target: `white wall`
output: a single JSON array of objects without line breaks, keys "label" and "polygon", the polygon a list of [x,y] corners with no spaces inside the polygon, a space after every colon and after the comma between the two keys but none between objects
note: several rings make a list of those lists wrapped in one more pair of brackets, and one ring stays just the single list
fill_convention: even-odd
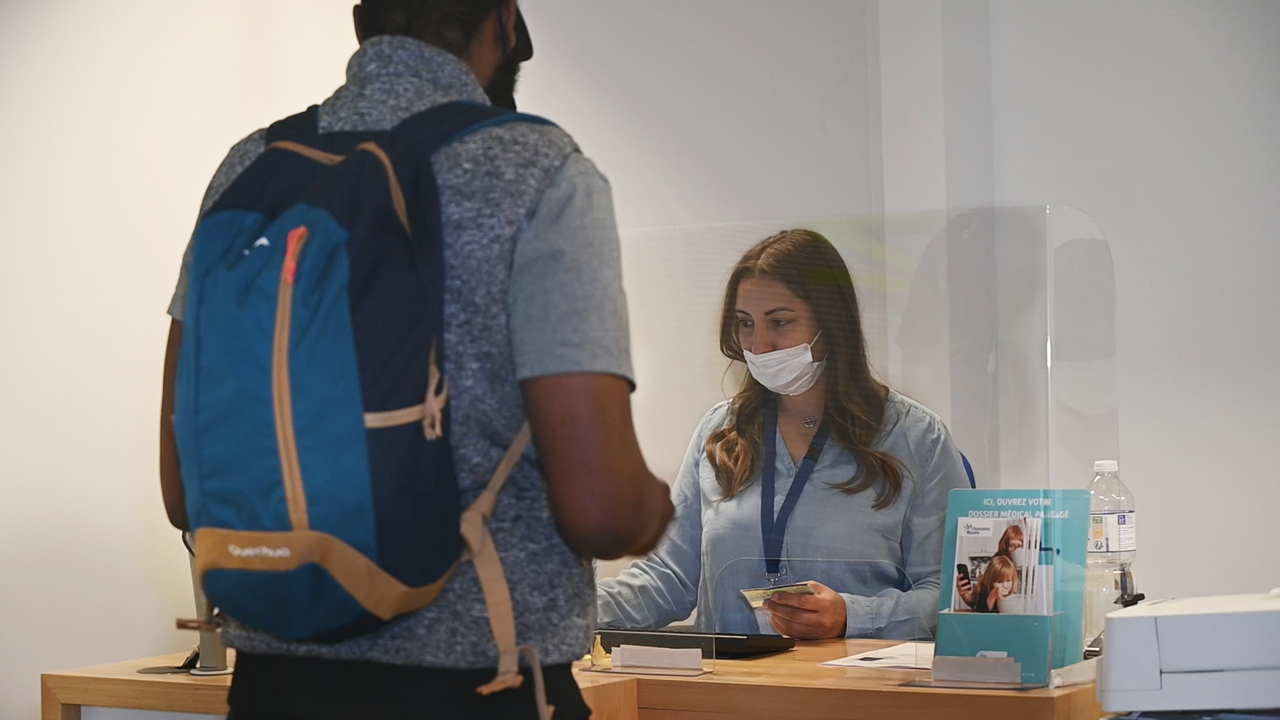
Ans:
[{"label": "white wall", "polygon": [[[1280,259],[1280,143],[1277,139],[1280,6],[1266,0],[1052,3],[822,0],[653,0],[630,4],[569,0],[524,0],[538,51],[519,96],[523,107],[561,121],[612,178],[621,223],[628,227],[797,218],[922,209],[977,201],[1077,205],[1094,217],[1111,240],[1117,269],[1123,475],[1136,492],[1144,521],[1138,579],[1152,595],[1257,590],[1280,584],[1280,531],[1270,517],[1280,494],[1269,478],[1280,460],[1275,413],[1280,333],[1270,316],[1280,294],[1268,273]],[[349,51],[348,0],[8,1],[0,4],[0,136],[8,141],[0,163],[0,602],[0,719],[37,717],[39,672],[186,649],[195,638],[171,630],[173,617],[192,612],[184,551],[163,518],[155,470],[155,429],[167,298],[203,187],[227,147],[247,131],[323,97],[338,83]],[[657,468],[677,462],[685,443],[645,444]],[[1213,575],[1228,555],[1241,569]],[[633,307],[655,302],[632,288]]]},{"label": "white wall", "polygon": [[619,222],[624,228],[832,216],[866,211],[880,179],[869,171],[868,59],[865,15],[870,4],[859,0],[801,0],[785,3],[769,0],[655,0],[633,3],[604,3],[585,0],[525,0],[536,56],[524,72],[518,101],[522,110],[550,116],[567,129],[612,180]]},{"label": "white wall", "polygon": [[1096,1],[1037,3],[1001,0],[990,5],[996,203],[1048,202],[1085,208],[1110,239],[1116,270],[1122,476],[1137,496],[1140,553],[1135,570],[1140,588],[1153,596],[1265,591],[1280,584],[1280,525],[1273,520],[1280,492],[1274,477],[1280,462],[1280,418],[1274,407],[1280,395],[1280,325],[1274,317],[1280,294],[1274,271],[1280,266],[1280,84],[1280,4],[1266,0],[1218,2]]}]

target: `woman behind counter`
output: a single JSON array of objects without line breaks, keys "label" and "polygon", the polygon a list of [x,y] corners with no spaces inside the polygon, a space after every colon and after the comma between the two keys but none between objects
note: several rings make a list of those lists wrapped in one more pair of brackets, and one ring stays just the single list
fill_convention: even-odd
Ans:
[{"label": "woman behind counter", "polygon": [[[687,618],[696,606],[698,631],[728,633],[776,632],[802,639],[841,637],[928,638],[936,621],[945,506],[948,490],[969,486],[960,455],[943,423],[929,410],[880,383],[871,374],[852,277],[837,250],[816,231],[792,230],[766,239],[747,252],[733,269],[725,292],[719,340],[722,353],[732,361],[745,362],[749,371],[737,395],[709,410],[695,432],[673,489],[676,515],[659,547],[615,577],[598,583],[599,626],[651,630]],[[775,594],[756,615],[738,590],[807,582],[814,595]]]}]

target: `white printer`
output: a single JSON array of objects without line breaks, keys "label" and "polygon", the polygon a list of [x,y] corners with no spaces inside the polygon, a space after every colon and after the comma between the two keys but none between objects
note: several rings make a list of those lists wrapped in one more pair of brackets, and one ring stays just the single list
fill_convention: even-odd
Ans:
[{"label": "white printer", "polygon": [[1106,712],[1126,712],[1177,710],[1232,710],[1280,708],[1280,587],[1268,594],[1186,598],[1151,602],[1108,613],[1105,622],[1105,643],[1098,677],[1098,697]]}]

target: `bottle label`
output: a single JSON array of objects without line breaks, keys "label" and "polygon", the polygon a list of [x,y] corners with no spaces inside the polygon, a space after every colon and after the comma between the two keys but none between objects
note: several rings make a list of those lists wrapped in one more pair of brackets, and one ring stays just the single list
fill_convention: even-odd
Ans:
[{"label": "bottle label", "polygon": [[1136,512],[1113,512],[1111,513],[1090,513],[1090,529],[1088,543],[1088,553],[1128,552],[1136,551]]}]

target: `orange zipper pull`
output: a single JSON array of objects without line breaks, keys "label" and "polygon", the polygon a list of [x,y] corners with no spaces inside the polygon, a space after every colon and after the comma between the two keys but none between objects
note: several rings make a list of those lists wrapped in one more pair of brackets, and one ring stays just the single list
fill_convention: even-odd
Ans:
[{"label": "orange zipper pull", "polygon": [[297,269],[298,257],[302,245],[307,240],[308,230],[304,225],[291,230],[287,237],[287,245],[284,271],[287,281],[290,285],[294,284]]}]

